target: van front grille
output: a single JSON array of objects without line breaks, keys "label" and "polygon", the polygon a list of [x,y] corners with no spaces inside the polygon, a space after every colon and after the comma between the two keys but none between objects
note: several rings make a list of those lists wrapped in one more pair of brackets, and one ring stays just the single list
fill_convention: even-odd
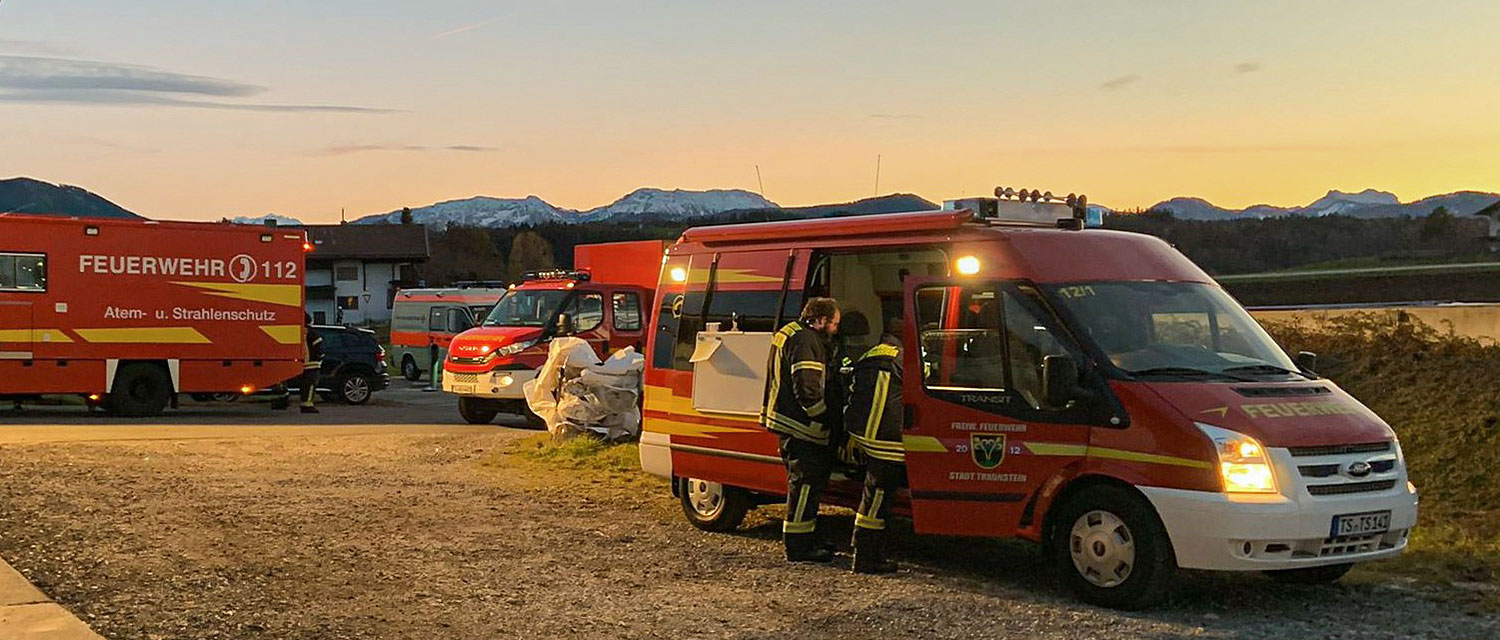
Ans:
[{"label": "van front grille", "polygon": [[1307,488],[1310,494],[1316,496],[1342,495],[1347,494],[1383,491],[1389,490],[1395,487],[1396,480],[1384,480],[1338,484],[1310,485]]},{"label": "van front grille", "polygon": [[[1303,465],[1297,466],[1301,476],[1309,478],[1320,478],[1331,477],[1339,474],[1342,465],[1338,463]],[[1379,474],[1391,472],[1395,467],[1395,459],[1369,461],[1370,473]]]},{"label": "van front grille", "polygon": [[1302,457],[1384,452],[1390,451],[1392,448],[1390,440],[1384,442],[1344,445],[1319,446],[1307,447],[1288,447],[1290,454],[1295,457]]},{"label": "van front grille", "polygon": [[464,384],[478,384],[478,374],[466,373],[456,373],[444,372],[444,377],[451,379],[453,383]]}]

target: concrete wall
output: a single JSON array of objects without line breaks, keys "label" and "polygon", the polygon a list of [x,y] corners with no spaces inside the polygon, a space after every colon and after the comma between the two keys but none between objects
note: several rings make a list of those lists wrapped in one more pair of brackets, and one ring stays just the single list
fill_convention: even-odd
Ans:
[{"label": "concrete wall", "polygon": [[1413,306],[1386,306],[1363,308],[1271,310],[1256,310],[1251,313],[1260,321],[1316,321],[1321,318],[1360,313],[1384,313],[1395,314],[1403,311],[1440,331],[1447,332],[1450,328],[1455,334],[1490,341],[1500,341],[1500,304],[1485,303],[1467,304],[1453,304]]}]

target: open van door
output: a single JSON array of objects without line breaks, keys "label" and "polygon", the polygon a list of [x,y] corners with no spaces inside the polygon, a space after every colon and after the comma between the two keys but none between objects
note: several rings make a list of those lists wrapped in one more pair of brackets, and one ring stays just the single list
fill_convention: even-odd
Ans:
[{"label": "open van door", "polygon": [[1034,289],[1024,284],[978,278],[909,278],[905,285],[904,394],[908,415],[905,442],[914,526],[920,534],[1007,536],[1017,529],[1039,487],[1068,465],[1081,464],[1087,452],[1089,429],[1077,406],[1048,407],[1042,392],[1042,364],[1047,356],[1079,357]]}]

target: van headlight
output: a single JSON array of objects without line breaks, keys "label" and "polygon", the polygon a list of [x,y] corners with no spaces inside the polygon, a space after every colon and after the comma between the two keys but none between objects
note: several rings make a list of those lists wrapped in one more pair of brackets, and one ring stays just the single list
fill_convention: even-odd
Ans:
[{"label": "van headlight", "polygon": [[1213,442],[1219,461],[1219,469],[1224,493],[1277,493],[1273,470],[1263,446],[1253,437],[1234,431],[1201,423],[1195,424]]},{"label": "van headlight", "polygon": [[505,357],[511,356],[519,353],[537,344],[536,340],[519,342],[504,346],[499,348],[494,351],[494,355]]}]

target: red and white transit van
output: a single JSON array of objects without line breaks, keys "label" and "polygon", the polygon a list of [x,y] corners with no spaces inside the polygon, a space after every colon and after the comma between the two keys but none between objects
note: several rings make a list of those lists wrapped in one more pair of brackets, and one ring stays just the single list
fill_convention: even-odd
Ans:
[{"label": "red and white transit van", "polygon": [[575,266],[586,270],[562,270],[527,273],[523,282],[510,287],[480,324],[452,338],[442,376],[442,390],[459,396],[459,411],[466,421],[478,424],[491,422],[500,411],[536,419],[527,407],[522,388],[546,361],[551,338],[566,335],[585,339],[602,359],[625,347],[643,348],[655,280],[666,244],[661,241],[634,241],[575,246]]},{"label": "red and white transit van", "polygon": [[0,397],[23,398],[49,394],[83,394],[99,405],[126,415],[155,415],[174,402],[178,393],[249,393],[284,381],[301,373],[303,352],[304,252],[310,248],[303,231],[243,225],[78,218],[4,214],[0,216]]},{"label": "red and white transit van", "polygon": [[[648,350],[640,458],[644,470],[670,479],[690,522],[708,531],[736,528],[750,506],[779,501],[787,486],[776,437],[757,424],[771,333],[795,317],[808,296],[833,296],[843,309],[847,353],[858,354],[891,327],[903,337],[908,485],[895,508],[922,534],[1024,538],[1042,543],[1085,601],[1121,608],[1145,607],[1165,594],[1177,568],[1266,572],[1278,580],[1315,583],[1336,581],[1352,564],[1401,554],[1417,517],[1417,497],[1392,428],[1331,381],[1312,373],[1310,356],[1295,363],[1211,277],[1166,243],[1149,235],[1083,228],[1083,207],[1023,193],[1022,199],[990,199],[983,219],[968,209],[692,228],[669,249],[662,268]],[[830,484],[827,502],[852,507],[859,501],[859,475],[851,472]]]},{"label": "red and white transit van", "polygon": [[503,283],[483,282],[460,282],[451,287],[402,289],[397,293],[393,305],[391,334],[392,360],[397,363],[404,378],[414,382],[431,373],[433,364],[433,346],[446,351],[455,336],[476,326],[486,318],[496,303],[508,290]]}]

